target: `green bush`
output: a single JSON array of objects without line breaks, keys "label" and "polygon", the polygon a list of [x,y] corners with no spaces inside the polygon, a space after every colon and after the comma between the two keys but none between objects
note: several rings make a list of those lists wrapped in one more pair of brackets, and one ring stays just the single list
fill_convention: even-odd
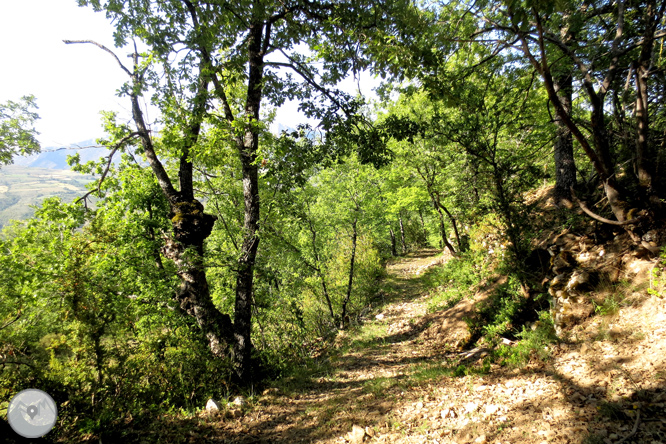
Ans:
[{"label": "green bush", "polygon": [[442,267],[438,267],[424,276],[425,285],[432,289],[432,295],[428,303],[428,311],[433,312],[452,307],[466,296],[473,296],[475,290],[478,285],[484,278],[484,274],[478,266],[478,261],[473,253],[468,253],[456,258],[453,258],[446,262]]},{"label": "green bush", "polygon": [[495,354],[502,365],[519,366],[525,364],[532,358],[543,360],[547,359],[550,354],[549,344],[557,342],[557,336],[554,329],[554,325],[549,311],[541,311],[539,314],[539,320],[530,327],[523,326],[521,332],[517,334],[518,342],[512,346],[502,345],[496,350]]}]

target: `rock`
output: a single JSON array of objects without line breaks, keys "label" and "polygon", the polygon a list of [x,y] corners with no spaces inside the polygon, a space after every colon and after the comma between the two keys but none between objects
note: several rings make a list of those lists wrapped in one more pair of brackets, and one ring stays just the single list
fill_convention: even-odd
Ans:
[{"label": "rock", "polygon": [[245,398],[241,396],[239,396],[235,398],[232,403],[234,406],[241,407],[241,408],[246,406],[247,404],[247,402]]},{"label": "rock", "polygon": [[565,288],[570,291],[573,290],[584,290],[590,288],[590,281],[591,279],[590,274],[584,271],[575,270],[572,274]]},{"label": "rock", "polygon": [[474,443],[480,443],[482,444],[487,442],[487,438],[486,435],[482,435],[478,437],[474,440]]},{"label": "rock", "polygon": [[552,270],[556,275],[565,273],[571,270],[576,266],[576,261],[571,252],[567,250],[564,250],[552,258],[551,262],[552,266]]},{"label": "rock", "polygon": [[474,402],[470,402],[466,404],[465,404],[464,408],[467,413],[474,413],[478,408],[478,404]]},{"label": "rock", "polygon": [[440,412],[440,415],[442,419],[453,418],[455,417],[455,413],[452,409],[446,408]]},{"label": "rock", "polygon": [[348,435],[347,440],[352,444],[359,444],[363,443],[364,440],[366,435],[365,429],[357,425],[354,425],[351,432]]},{"label": "rock", "polygon": [[219,403],[219,402],[216,401],[212,399],[209,399],[206,404],[205,409],[208,412],[215,412],[219,411],[221,407]]},{"label": "rock", "polygon": [[642,240],[649,243],[651,242],[655,243],[655,245],[659,243],[660,238],[659,233],[657,230],[649,230],[644,236],[643,234]]},{"label": "rock", "polygon": [[485,409],[485,414],[488,415],[494,415],[499,409],[499,407],[495,405],[487,405]]},{"label": "rock", "polygon": [[375,316],[375,319],[380,321],[384,319],[385,317],[385,315],[380,313]]},{"label": "rock", "polygon": [[366,427],[365,430],[366,435],[372,438],[375,434],[375,430],[370,427]]}]

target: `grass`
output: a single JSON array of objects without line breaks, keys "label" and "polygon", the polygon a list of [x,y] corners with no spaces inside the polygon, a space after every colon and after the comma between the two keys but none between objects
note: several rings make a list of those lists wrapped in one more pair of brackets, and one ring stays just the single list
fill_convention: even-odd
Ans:
[{"label": "grass", "polygon": [[637,302],[635,298],[626,296],[636,293],[649,293],[648,283],[644,282],[634,285],[631,281],[623,280],[617,283],[613,283],[607,280],[601,282],[597,291],[597,298],[593,302],[595,310],[595,314],[605,317],[613,316],[619,313],[622,308],[630,306]]},{"label": "grass", "polygon": [[479,375],[484,375],[489,373],[492,361],[492,357],[486,357],[479,365],[457,364],[459,365],[431,364],[426,363],[416,365],[413,372],[411,373],[409,382],[414,385],[419,385],[445,378],[459,377]]},{"label": "grass", "polygon": [[607,418],[611,420],[626,420],[628,416],[624,413],[622,405],[620,403],[610,402],[602,402],[597,408],[600,415]]},{"label": "grass", "polygon": [[353,332],[354,336],[346,350],[350,348],[354,349],[361,348],[373,348],[384,345],[386,344],[385,339],[388,334],[388,325],[380,322],[371,322],[373,323],[368,323],[357,329]]},{"label": "grass", "polygon": [[600,316],[609,316],[616,315],[620,310],[624,304],[625,299],[624,295],[618,293],[614,293],[604,298],[598,303],[594,302],[595,313]]},{"label": "grass", "polygon": [[647,290],[648,294],[661,298],[666,294],[666,249],[663,249],[661,253],[659,262],[653,267],[650,273],[650,278],[649,287]]},{"label": "grass", "polygon": [[423,284],[426,289],[430,289],[431,297],[428,303],[428,312],[434,312],[453,307],[466,296],[471,296],[475,293],[473,289],[483,280],[483,276],[473,255],[470,254],[449,260],[444,266],[434,268],[425,273],[421,279]]},{"label": "grass", "polygon": [[385,397],[390,389],[403,387],[399,381],[394,378],[384,377],[378,377],[373,379],[367,380],[363,385],[363,392],[374,395],[376,397]]},{"label": "grass", "polygon": [[413,383],[418,384],[427,382],[445,377],[452,377],[455,372],[455,368],[441,364],[418,364],[409,378]]}]

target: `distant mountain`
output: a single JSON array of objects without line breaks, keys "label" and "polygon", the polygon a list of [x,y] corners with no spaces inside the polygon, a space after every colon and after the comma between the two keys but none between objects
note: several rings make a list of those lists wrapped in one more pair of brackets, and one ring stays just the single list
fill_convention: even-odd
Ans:
[{"label": "distant mountain", "polygon": [[18,156],[14,158],[13,164],[17,166],[59,170],[66,170],[71,169],[67,163],[67,157],[79,153],[82,163],[92,160],[97,160],[104,156],[108,155],[109,150],[105,147],[97,147],[94,140],[89,140],[74,144],[67,147],[51,147],[43,148],[42,152],[28,156]]}]

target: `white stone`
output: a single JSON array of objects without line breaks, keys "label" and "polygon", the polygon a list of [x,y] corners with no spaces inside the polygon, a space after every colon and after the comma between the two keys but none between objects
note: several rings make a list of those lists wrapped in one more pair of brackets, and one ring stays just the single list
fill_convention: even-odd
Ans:
[{"label": "white stone", "polygon": [[232,404],[238,407],[243,407],[247,405],[247,401],[243,397],[239,396],[233,400]]},{"label": "white stone", "polygon": [[364,428],[357,425],[354,425],[351,432],[348,434],[347,439],[350,443],[355,444],[359,444],[363,443],[364,439],[365,439],[366,433]]},{"label": "white stone", "polygon": [[494,415],[499,409],[499,407],[495,405],[487,405],[485,409],[486,416],[487,415]]},{"label": "white stone", "polygon": [[465,404],[465,410],[467,413],[471,413],[475,412],[478,408],[478,404],[473,402],[468,402],[470,403]]},{"label": "white stone", "polygon": [[210,398],[207,402],[205,409],[209,412],[215,412],[220,410],[220,404],[216,401]]}]

